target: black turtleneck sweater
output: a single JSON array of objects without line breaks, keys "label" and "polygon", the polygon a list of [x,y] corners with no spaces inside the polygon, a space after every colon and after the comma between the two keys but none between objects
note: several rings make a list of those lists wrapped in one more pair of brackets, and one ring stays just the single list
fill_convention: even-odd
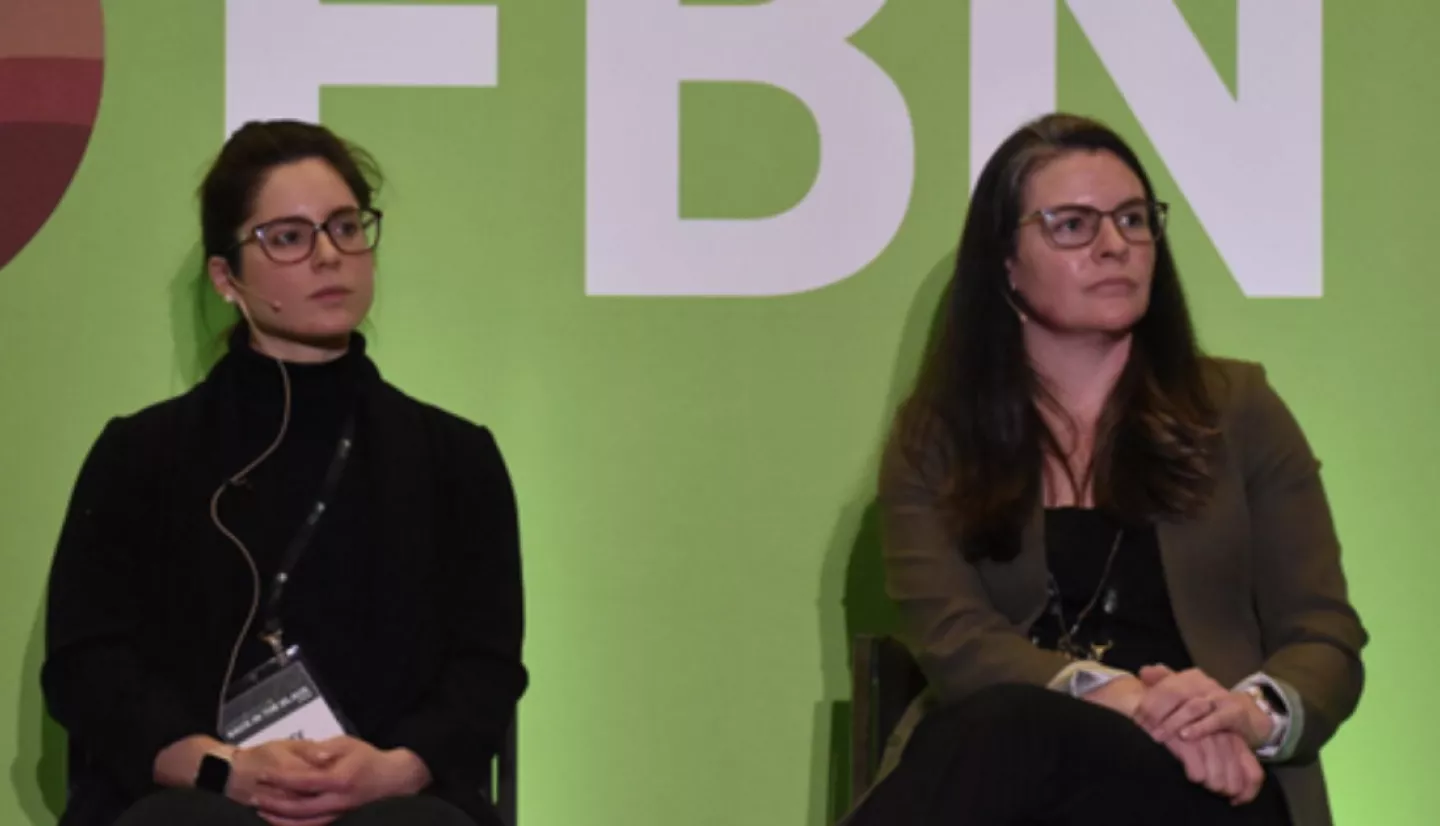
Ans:
[{"label": "black turtleneck sweater", "polygon": [[[281,446],[239,486],[229,486],[219,502],[221,521],[245,543],[262,576],[261,612],[280,558],[317,496],[345,420],[355,417],[354,445],[335,494],[286,586],[280,612],[288,641],[299,645],[360,737],[381,748],[410,747],[435,776],[434,792],[479,815],[478,797],[528,679],[520,658],[524,612],[515,507],[507,470],[489,431],[408,397],[381,379],[357,334],[347,355],[326,364],[287,364],[293,393],[289,425]],[[216,734],[216,706],[230,652],[252,600],[251,576],[242,555],[209,518],[211,494],[273,442],[284,406],[278,364],[252,351],[241,333],[206,379],[190,393],[109,423],[86,459],[73,493],[51,571],[43,686],[50,712],[70,733],[72,762],[65,826],[107,826],[129,805],[152,789],[153,758],[166,745],[191,734]],[[237,675],[262,661],[268,652],[252,630],[239,660]]]},{"label": "black turtleneck sweater", "polygon": [[[281,445],[239,485],[229,487],[220,502],[221,522],[243,542],[256,564],[262,583],[260,625],[283,556],[318,497],[347,418],[356,416],[359,390],[375,373],[362,354],[353,349],[334,362],[315,364],[286,363],[291,391],[290,416]],[[361,481],[371,473],[367,440],[357,435],[335,490],[311,540],[304,547],[284,591],[279,613],[287,642],[300,642],[308,657],[329,660],[326,668],[315,662],[321,674],[347,668],[363,653],[363,641],[374,638],[373,617],[363,609],[376,599],[375,545],[368,517],[372,510]],[[271,445],[282,423],[284,384],[277,361],[237,347],[233,359],[239,393],[237,427],[222,449],[226,464],[238,472]],[[236,671],[243,674],[270,655],[265,645],[252,633]],[[340,686],[364,681],[364,674],[338,674]],[[340,628],[327,617],[354,617],[356,624]]]}]

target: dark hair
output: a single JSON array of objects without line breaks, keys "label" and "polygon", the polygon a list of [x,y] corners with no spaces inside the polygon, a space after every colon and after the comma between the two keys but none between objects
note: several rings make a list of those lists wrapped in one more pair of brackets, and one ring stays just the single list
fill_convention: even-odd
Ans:
[{"label": "dark hair", "polygon": [[[1060,455],[1056,438],[1041,417],[1038,405],[1054,406],[1028,359],[1016,310],[1010,305],[1007,260],[1014,254],[1025,183],[1041,165],[1068,151],[1105,151],[1119,157],[1141,180],[1148,198],[1154,199],[1153,187],[1134,152],[1115,132],[1095,120],[1054,113],[1031,122],[1010,136],[991,157],[975,186],[938,331],[925,358],[914,391],[898,412],[897,435],[903,455],[916,467],[933,467],[938,450],[946,459],[938,493],[968,557],[1006,560],[1018,553],[1020,531],[1041,496],[1045,454]],[[1217,416],[1206,385],[1205,369],[1168,244],[1163,234],[1157,243],[1149,307],[1133,329],[1131,356],[1099,419],[1093,453],[1093,489],[1096,505],[1136,521],[1192,513],[1204,505],[1213,486],[1209,462]]]},{"label": "dark hair", "polygon": [[206,259],[217,255],[225,257],[238,278],[237,231],[253,214],[255,200],[269,173],[277,166],[313,158],[325,161],[343,178],[362,208],[371,208],[380,188],[381,174],[372,157],[362,149],[340,138],[324,126],[294,120],[248,121],[227,140],[200,187],[202,241]]}]

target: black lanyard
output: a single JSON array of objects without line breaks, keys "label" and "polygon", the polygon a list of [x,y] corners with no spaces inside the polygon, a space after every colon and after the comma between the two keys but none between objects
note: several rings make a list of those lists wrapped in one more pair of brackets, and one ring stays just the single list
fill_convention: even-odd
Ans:
[{"label": "black lanyard", "polygon": [[293,569],[312,539],[316,528],[336,491],[352,448],[355,426],[355,420],[353,415],[346,420],[318,496],[308,515],[287,547],[279,568],[273,580],[269,598],[266,605],[262,636],[283,659],[279,611],[283,591]]}]

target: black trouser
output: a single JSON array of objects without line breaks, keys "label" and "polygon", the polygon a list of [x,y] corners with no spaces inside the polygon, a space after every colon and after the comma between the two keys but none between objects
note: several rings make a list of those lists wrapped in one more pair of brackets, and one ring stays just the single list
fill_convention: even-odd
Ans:
[{"label": "black trouser", "polygon": [[[114,826],[269,826],[254,811],[218,794],[193,790],[170,790],[154,794],[141,800],[118,820]],[[335,820],[332,826],[500,826],[498,815],[489,823],[478,824],[457,808],[437,798],[422,795],[384,800],[366,805]]]},{"label": "black trouser", "polygon": [[987,689],[956,705],[931,712],[918,727],[894,771],[875,788],[844,826],[1189,826],[1289,826],[1289,817],[1280,788],[1268,773],[1258,799],[1241,808],[1187,779],[1182,763],[1132,721],[1105,708],[1039,687],[1007,685]]}]

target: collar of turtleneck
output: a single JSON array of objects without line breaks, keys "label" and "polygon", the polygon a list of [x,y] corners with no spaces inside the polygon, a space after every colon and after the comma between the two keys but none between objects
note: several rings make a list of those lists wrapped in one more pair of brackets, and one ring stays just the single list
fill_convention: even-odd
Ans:
[{"label": "collar of turtleneck", "polygon": [[[291,425],[303,428],[308,424],[328,428],[353,410],[358,392],[369,382],[378,378],[378,372],[366,354],[366,341],[360,333],[352,333],[349,347],[343,355],[330,361],[316,363],[284,362],[291,388]],[[233,372],[241,409],[246,414],[268,421],[282,409],[284,387],[277,360],[252,348],[248,326],[238,325],[229,338],[229,350],[224,360]]]}]

